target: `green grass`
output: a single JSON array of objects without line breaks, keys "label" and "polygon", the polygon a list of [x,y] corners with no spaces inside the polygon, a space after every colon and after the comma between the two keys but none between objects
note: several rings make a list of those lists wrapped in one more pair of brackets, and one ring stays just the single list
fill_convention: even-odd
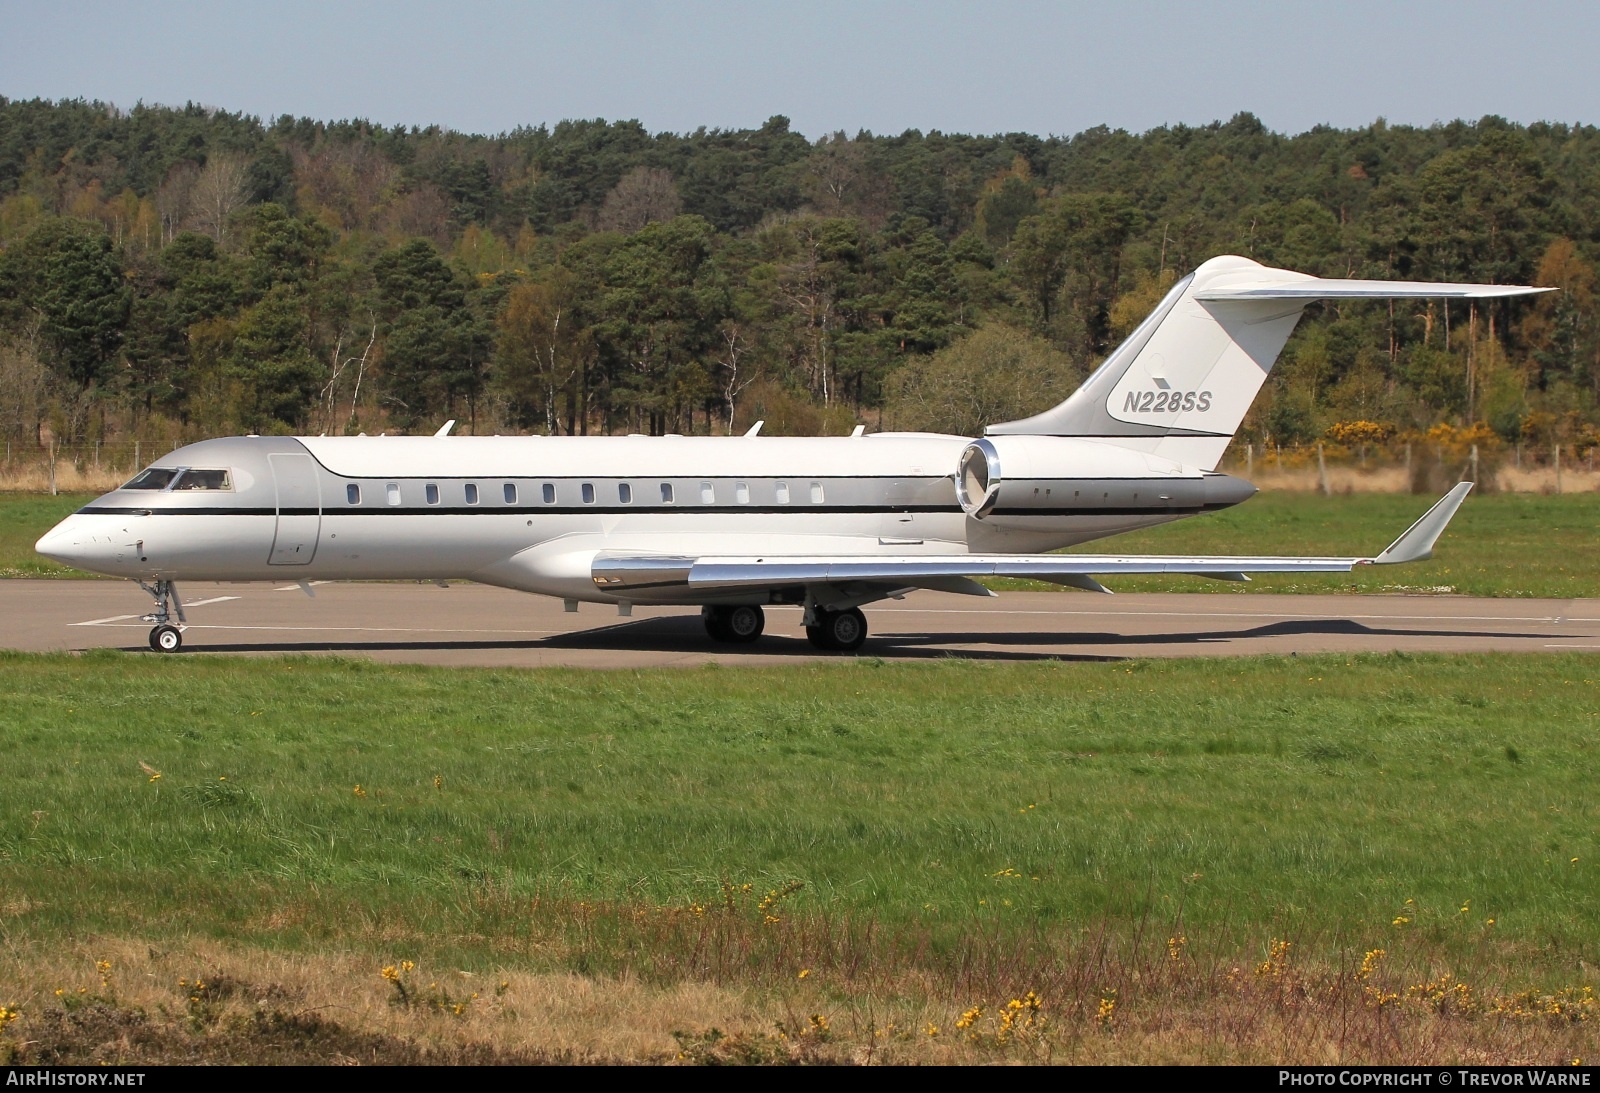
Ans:
[{"label": "green grass", "polygon": [[33,548],[38,539],[55,524],[93,499],[92,495],[65,494],[54,496],[46,494],[0,493],[0,578],[85,577],[90,575],[68,568],[36,554]]},{"label": "green grass", "polygon": [[[1396,592],[1446,589],[1464,595],[1566,598],[1600,597],[1600,493],[1555,495],[1507,494],[1470,496],[1439,542],[1430,561],[1395,567],[1371,567],[1347,574],[1257,576],[1249,585],[1169,577],[1119,578],[1109,583],[1115,591],[1133,591]],[[1384,548],[1426,510],[1431,499],[1412,495],[1362,494],[1328,497],[1312,493],[1275,492],[1262,494],[1234,508],[1086,545],[1079,550],[1161,554],[1245,554],[1373,556]]]},{"label": "green grass", "polygon": [[[1161,591],[1382,592],[1449,589],[1460,594],[1565,598],[1600,596],[1600,493],[1551,496],[1508,494],[1469,497],[1429,562],[1343,574],[1263,576],[1246,585],[1176,577],[1124,577],[1109,582],[1115,591]],[[1429,498],[1404,495],[1366,494],[1324,497],[1313,493],[1265,493],[1233,509],[1085,545],[1081,549],[1094,552],[1197,554],[1373,555],[1387,545],[1427,509]],[[33,553],[33,543],[53,524],[91,499],[87,496],[0,494],[0,577],[84,577]],[[1054,588],[1026,582],[998,582],[996,588]]]},{"label": "green grass", "polygon": [[952,940],[1108,929],[1123,936],[1181,923],[1197,943],[1284,936],[1321,939],[1320,947],[1395,947],[1406,933],[1444,952],[1492,954],[1521,971],[1569,973],[1600,961],[1600,802],[1593,793],[1600,750],[1600,666],[1585,657],[1313,657],[1041,665],[843,663],[779,669],[615,672],[429,669],[316,659],[278,661],[94,653],[82,656],[3,655],[0,670],[0,942],[112,934],[157,940],[197,935],[306,949],[400,940],[473,966],[516,951],[533,964],[578,959],[570,949],[526,948],[533,899],[646,907],[715,903],[724,880],[761,891],[800,880],[792,910]]}]

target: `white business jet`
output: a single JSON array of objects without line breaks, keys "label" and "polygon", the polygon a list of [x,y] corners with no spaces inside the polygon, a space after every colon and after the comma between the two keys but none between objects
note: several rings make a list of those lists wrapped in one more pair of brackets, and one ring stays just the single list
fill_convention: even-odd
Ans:
[{"label": "white business jet", "polygon": [[176,652],[187,624],[177,582],[457,578],[565,599],[614,604],[626,615],[634,604],[701,605],[707,632],[721,642],[752,642],[763,632],[765,605],[803,606],[807,636],[818,649],[854,651],[867,637],[861,606],[918,588],[988,597],[980,577],[1027,577],[1105,592],[1097,578],[1133,573],[1177,573],[1239,581],[1252,572],[1333,572],[1425,559],[1472,485],[1457,485],[1384,552],[1359,558],[1125,556],[1048,551],[1237,504],[1257,492],[1248,482],[1214,470],[1306,305],[1319,299],[1496,298],[1545,291],[1526,287],[1319,279],[1230,256],[1210,260],[1181,281],[1070,398],[1044,414],[988,427],[982,438],[892,432],[831,438],[713,437],[450,437],[447,426],[432,437],[235,437],[185,445],[60,523],[37,543],[37,552],[80,569],[135,579],[155,599],[151,647]]}]

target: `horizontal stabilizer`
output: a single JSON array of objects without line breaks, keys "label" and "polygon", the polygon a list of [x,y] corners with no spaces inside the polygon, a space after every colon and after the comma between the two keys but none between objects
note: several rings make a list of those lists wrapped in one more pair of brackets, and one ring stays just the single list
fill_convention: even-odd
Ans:
[{"label": "horizontal stabilizer", "polygon": [[1311,301],[1323,299],[1367,299],[1440,298],[1484,299],[1508,297],[1556,291],[1552,288],[1462,283],[1438,283],[1374,280],[1312,279],[1298,281],[1233,284],[1198,290],[1193,297],[1200,301],[1237,301],[1277,299]]}]

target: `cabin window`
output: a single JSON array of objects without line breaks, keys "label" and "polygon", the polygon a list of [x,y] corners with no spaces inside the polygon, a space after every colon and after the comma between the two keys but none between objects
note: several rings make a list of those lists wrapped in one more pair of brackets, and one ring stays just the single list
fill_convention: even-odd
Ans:
[{"label": "cabin window", "polygon": [[166,487],[178,473],[176,470],[152,467],[145,470],[128,482],[121,488],[133,490],[160,490]]},{"label": "cabin window", "polygon": [[673,487],[671,483],[660,483],[660,495],[662,504],[674,504],[674,498]]},{"label": "cabin window", "polygon": [[513,483],[505,483],[503,486],[503,497],[506,504],[513,505],[517,503],[517,486]]},{"label": "cabin window", "polygon": [[557,498],[555,486],[551,483],[544,483],[542,487],[542,499],[545,504],[554,504]]},{"label": "cabin window", "polygon": [[346,491],[347,503],[351,505],[359,505],[361,501],[360,486],[354,483],[349,483],[346,487]]},{"label": "cabin window", "polygon": [[479,495],[478,486],[474,483],[467,483],[464,488],[465,500],[468,505],[477,505],[479,502]]},{"label": "cabin window", "polygon": [[632,494],[631,485],[627,483],[621,483],[618,487],[618,494],[619,502],[623,504],[631,504],[632,500]]},{"label": "cabin window", "polygon": [[438,505],[440,501],[440,495],[438,486],[434,483],[429,483],[425,485],[425,500],[427,505]]},{"label": "cabin window", "polygon": [[183,471],[171,488],[175,490],[196,490],[219,491],[232,490],[228,471],[216,469],[195,469],[191,468]]},{"label": "cabin window", "polygon": [[776,499],[777,503],[782,504],[788,504],[790,501],[789,489],[787,483],[783,482],[778,482],[775,487]]},{"label": "cabin window", "polygon": [[822,483],[813,481],[810,485],[810,500],[812,504],[822,504],[824,501],[824,493]]},{"label": "cabin window", "polygon": [[715,492],[713,484],[709,482],[700,482],[700,489],[701,500],[703,504],[715,504]]},{"label": "cabin window", "polygon": [[584,504],[593,504],[595,501],[595,491],[592,483],[583,483],[581,486],[581,499]]},{"label": "cabin window", "polygon": [[738,504],[749,504],[750,500],[750,493],[748,483],[741,482],[736,484],[735,491],[735,499]]},{"label": "cabin window", "polygon": [[386,486],[386,495],[387,503],[391,506],[398,506],[402,503],[401,492],[399,485],[395,483],[388,483]]}]

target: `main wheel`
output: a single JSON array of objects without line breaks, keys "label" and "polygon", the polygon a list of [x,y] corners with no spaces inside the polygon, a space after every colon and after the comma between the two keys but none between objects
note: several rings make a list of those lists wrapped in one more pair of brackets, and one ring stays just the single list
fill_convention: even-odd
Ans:
[{"label": "main wheel", "polygon": [[724,628],[729,640],[742,643],[755,642],[764,631],[764,612],[761,607],[750,605],[739,605],[726,609]]},{"label": "main wheel", "polygon": [[153,628],[149,636],[149,642],[152,649],[160,652],[171,653],[179,651],[182,645],[182,637],[181,632],[177,627],[170,624],[162,624]]},{"label": "main wheel", "polygon": [[764,613],[761,607],[750,605],[738,605],[734,606],[718,605],[703,607],[703,620],[708,634],[716,641],[736,643],[754,642],[764,631]]},{"label": "main wheel", "polygon": [[732,640],[727,627],[726,609],[713,606],[707,606],[702,608],[702,619],[707,633],[714,641],[725,642]]},{"label": "main wheel", "polygon": [[868,630],[864,615],[858,608],[852,608],[842,611],[830,611],[822,613],[817,623],[806,627],[808,639],[813,646],[823,650],[850,652],[860,648],[866,638]]}]

